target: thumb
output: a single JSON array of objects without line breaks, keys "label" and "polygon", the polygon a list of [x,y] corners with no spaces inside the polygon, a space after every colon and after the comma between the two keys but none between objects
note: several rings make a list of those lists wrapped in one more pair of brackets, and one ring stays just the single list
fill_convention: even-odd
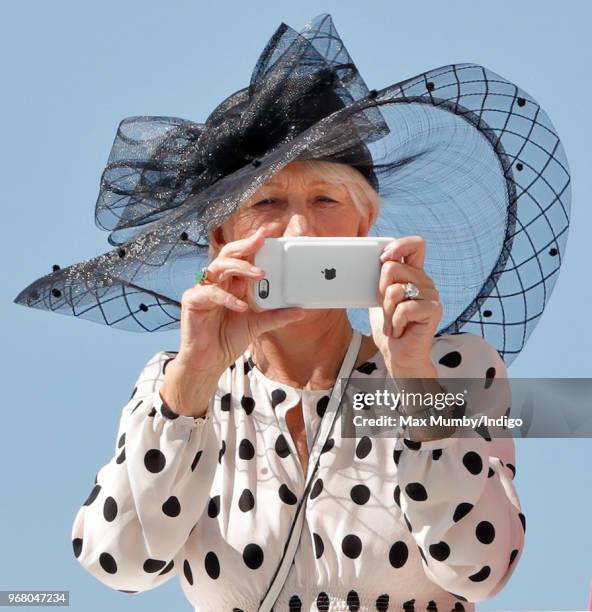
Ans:
[{"label": "thumb", "polygon": [[256,336],[272,330],[286,325],[301,319],[306,315],[303,308],[294,307],[292,308],[285,308],[266,310],[259,313],[254,313],[253,318],[253,329]]}]

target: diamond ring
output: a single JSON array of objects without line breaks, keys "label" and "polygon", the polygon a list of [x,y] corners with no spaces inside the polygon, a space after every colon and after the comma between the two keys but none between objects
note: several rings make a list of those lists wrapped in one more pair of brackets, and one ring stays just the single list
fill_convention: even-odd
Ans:
[{"label": "diamond ring", "polygon": [[404,285],[406,299],[417,299],[419,295],[419,289],[412,283],[409,282]]}]

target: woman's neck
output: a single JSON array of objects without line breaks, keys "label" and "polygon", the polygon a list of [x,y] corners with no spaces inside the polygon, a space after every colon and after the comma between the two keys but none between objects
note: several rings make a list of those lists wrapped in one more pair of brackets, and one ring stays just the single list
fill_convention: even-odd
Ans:
[{"label": "woman's neck", "polygon": [[[327,389],[333,385],[352,337],[353,331],[345,311],[336,309],[318,311],[312,316],[259,336],[249,347],[254,362],[259,370],[269,378],[290,386],[312,389]],[[377,351],[371,337],[363,337],[363,344],[358,355],[356,366]]]}]

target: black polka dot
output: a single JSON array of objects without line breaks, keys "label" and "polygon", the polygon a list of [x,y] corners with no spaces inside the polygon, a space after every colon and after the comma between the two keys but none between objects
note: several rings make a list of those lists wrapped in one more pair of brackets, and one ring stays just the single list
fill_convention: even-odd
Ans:
[{"label": "black polka dot", "polygon": [[250,356],[248,357],[244,363],[243,366],[244,375],[247,375],[253,368],[254,367],[254,363]]},{"label": "black polka dot", "polygon": [[465,608],[464,607],[460,602],[456,602],[454,607],[451,612],[465,612]]},{"label": "black polka dot", "polygon": [[397,569],[403,567],[407,561],[409,555],[409,551],[407,545],[402,541],[396,541],[391,547],[389,551],[389,561],[392,566]]},{"label": "black polka dot", "polygon": [[274,389],[271,394],[271,399],[272,407],[274,408],[285,400],[287,396],[286,397],[286,393],[283,389],[277,388],[279,389]]},{"label": "black polka dot", "polygon": [[162,510],[164,514],[170,517],[175,517],[180,514],[181,510],[180,502],[176,496],[170,496],[164,503],[162,506]]},{"label": "black polka dot", "polygon": [[485,425],[480,425],[475,428],[476,432],[487,441],[491,441],[491,438],[490,433],[488,429]]},{"label": "black polka dot", "polygon": [[369,500],[370,496],[370,491],[368,487],[362,484],[353,486],[350,492],[351,499],[357,504],[362,505],[364,504]]},{"label": "black polka dot", "polygon": [[443,365],[450,368],[455,368],[459,366],[462,362],[462,358],[461,354],[457,351],[451,351],[439,359],[439,364]]},{"label": "black polka dot", "polygon": [[221,397],[221,403],[220,407],[221,411],[226,411],[226,412],[230,411],[231,405],[231,393],[228,393]]},{"label": "black polka dot", "polygon": [[458,402],[454,404],[453,411],[453,418],[462,419],[464,416],[466,412],[467,406],[468,405],[466,401],[462,401],[464,402]]},{"label": "black polka dot", "polygon": [[366,362],[362,364],[356,369],[356,370],[367,375],[369,375],[373,372],[378,369],[377,366],[375,362]]},{"label": "black polka dot", "polygon": [[403,611],[406,612],[416,612],[415,603],[416,599],[412,599],[403,603]]},{"label": "black polka dot", "polygon": [[156,473],[161,472],[164,468],[166,464],[166,459],[164,455],[160,450],[156,449],[151,449],[145,454],[144,461],[145,466],[148,471],[152,473]]},{"label": "black polka dot", "polygon": [[218,463],[221,463],[221,460],[226,450],[226,444],[225,440],[222,440],[221,445],[221,447],[219,451],[218,459]]},{"label": "black polka dot", "polygon": [[240,510],[244,512],[250,511],[254,506],[255,502],[253,494],[248,488],[245,488],[241,494],[238,503]]},{"label": "black polka dot", "polygon": [[175,357],[171,357],[167,359],[166,360],[163,364],[163,366],[162,370],[163,374],[166,373],[166,370],[169,363],[174,360]]},{"label": "black polka dot", "polygon": [[282,484],[279,488],[278,493],[281,500],[286,504],[293,505],[297,503],[297,498],[295,494],[290,490],[286,484]]},{"label": "black polka dot", "polygon": [[216,495],[209,500],[207,512],[210,518],[215,518],[219,514],[220,510],[220,495]]},{"label": "black polka dot", "polygon": [[428,497],[427,492],[425,488],[422,484],[417,482],[406,484],[405,491],[408,496],[415,501],[425,501]]},{"label": "black polka dot", "polygon": [[174,561],[172,559],[167,566],[161,571],[159,575],[163,575],[171,571],[174,565]]},{"label": "black polka dot", "polygon": [[488,471],[488,478],[493,477],[495,473],[493,469],[490,467]]},{"label": "black polka dot", "polygon": [[470,473],[474,475],[478,475],[482,471],[483,467],[483,463],[481,458],[479,454],[473,451],[468,451],[463,457],[462,461],[464,465]]},{"label": "black polka dot", "polygon": [[388,611],[389,603],[390,598],[388,594],[382,594],[376,599],[375,606],[377,611],[380,612],[386,612]]},{"label": "black polka dot", "polygon": [[430,600],[426,608],[426,612],[438,612],[437,604],[432,600]]},{"label": "black polka dot", "polygon": [[316,409],[317,415],[322,419],[324,415],[329,402],[330,396],[326,395],[317,400]]},{"label": "black polka dot", "polygon": [[442,454],[442,449],[434,449],[436,450],[432,450],[432,459],[435,460],[439,460]]},{"label": "black polka dot", "polygon": [[325,453],[328,452],[334,447],[335,441],[333,438],[329,438],[325,443],[322,448],[321,453]]},{"label": "black polka dot", "polygon": [[203,451],[204,450],[198,450],[192,462],[191,467],[191,471],[193,472],[199,461],[202,455]]},{"label": "black polka dot", "polygon": [[513,551],[512,549],[510,556],[509,565],[511,565],[515,559],[518,554],[519,550],[518,549],[514,549]]},{"label": "black polka dot", "polygon": [[342,552],[348,557],[352,559],[356,558],[360,555],[362,548],[362,543],[359,537],[352,534],[348,534],[343,538],[342,543]]},{"label": "black polka dot", "polygon": [[321,478],[317,478],[317,479],[313,485],[310,492],[310,499],[314,499],[315,498],[322,492],[323,488],[323,482]]},{"label": "black polka dot", "polygon": [[242,407],[245,411],[247,415],[249,415],[253,412],[255,405],[255,401],[252,397],[243,395],[241,399],[241,405]]},{"label": "black polka dot", "polygon": [[125,441],[125,437],[127,436],[123,432],[119,439],[117,446],[120,448],[124,445]]},{"label": "black polka dot", "polygon": [[247,545],[246,545],[243,551],[243,560],[246,565],[251,569],[255,569],[259,568],[262,564],[264,559],[264,554],[262,548],[256,544],[252,543]]},{"label": "black polka dot", "polygon": [[485,544],[489,544],[494,541],[495,535],[495,529],[492,523],[488,521],[482,521],[476,526],[475,533],[477,538],[481,543]]},{"label": "black polka dot", "polygon": [[255,450],[253,445],[249,440],[245,438],[240,442],[239,447],[239,457],[245,460],[249,460],[253,458],[255,454]]},{"label": "black polka dot", "polygon": [[76,559],[80,556],[82,550],[83,540],[80,538],[75,538],[72,542],[73,549]]},{"label": "black polka dot", "polygon": [[419,442],[413,441],[409,439],[403,438],[403,443],[404,441],[405,446],[412,450],[420,450],[421,448],[421,442]]},{"label": "black polka dot", "polygon": [[149,411],[148,417],[154,417],[156,414],[156,408],[154,407],[153,406],[150,412]]},{"label": "black polka dot", "polygon": [[119,455],[116,460],[116,463],[119,464],[123,463],[125,460],[125,447],[124,447]]},{"label": "black polka dot", "polygon": [[100,565],[104,571],[110,574],[115,574],[117,571],[117,565],[115,559],[108,553],[104,552],[99,555],[99,561]]},{"label": "black polka dot", "polygon": [[357,612],[360,607],[360,602],[358,594],[355,590],[350,590],[347,595],[346,600],[348,607],[351,612]]},{"label": "black polka dot", "polygon": [[114,520],[117,515],[118,507],[116,501],[113,497],[109,496],[105,500],[103,508],[103,514],[106,521],[110,522]]},{"label": "black polka dot", "polygon": [[479,572],[469,576],[469,580],[476,582],[481,582],[487,579],[491,572],[491,568],[486,565],[479,570]]},{"label": "black polka dot", "polygon": [[402,452],[402,450],[397,450],[396,448],[393,452],[393,459],[395,464],[397,465],[399,464],[399,460]]},{"label": "black polka dot", "polygon": [[412,526],[406,514],[405,513],[403,514],[404,520],[405,522],[409,531],[412,532],[413,530]]},{"label": "black polka dot", "polygon": [[328,596],[324,591],[318,594],[316,601],[316,604],[319,612],[328,612],[329,608],[330,601]]},{"label": "black polka dot", "polygon": [[294,596],[290,597],[289,604],[289,608],[290,612],[301,612],[302,608],[302,602],[300,598],[296,595],[292,595]]},{"label": "black polka dot", "polygon": [[158,572],[165,567],[167,561],[158,560],[149,558],[144,562],[143,567],[144,572],[149,573],[154,573]]},{"label": "black polka dot", "polygon": [[449,557],[450,553],[450,548],[448,544],[444,541],[440,541],[440,542],[430,545],[428,550],[431,556],[435,559],[439,561],[443,561]]},{"label": "black polka dot", "polygon": [[524,533],[526,529],[526,519],[524,514],[520,512],[519,515],[520,520],[523,528]]},{"label": "black polka dot", "polygon": [[453,521],[456,522],[460,521],[461,519],[471,511],[474,506],[470,503],[466,502],[461,502],[463,503],[458,504],[454,512],[453,517]]},{"label": "black polka dot", "polygon": [[417,547],[420,555],[424,562],[427,564],[428,562],[424,552],[420,546]]},{"label": "black polka dot", "polygon": [[183,568],[183,572],[185,577],[187,581],[190,585],[193,585],[193,574],[188,560],[186,558],[184,561]]},{"label": "black polka dot", "polygon": [[486,372],[486,378],[484,387],[487,389],[491,386],[494,380],[496,374],[496,370],[495,367],[489,367]]},{"label": "black polka dot", "polygon": [[161,415],[167,419],[172,420],[179,418],[179,414],[173,411],[163,402],[161,402],[160,407]]},{"label": "black polka dot", "polygon": [[92,504],[94,502],[98,495],[101,489],[101,485],[95,485],[89,495],[85,502],[83,504],[84,506],[88,506]]},{"label": "black polka dot", "polygon": [[217,555],[211,551],[206,554],[204,562],[206,572],[210,578],[215,579],[219,578],[220,572],[220,564]]},{"label": "black polka dot", "polygon": [[394,500],[398,507],[399,506],[400,508],[401,505],[400,500],[401,490],[400,492],[400,487],[401,486],[397,485],[394,490]]},{"label": "black polka dot", "polygon": [[516,469],[514,465],[510,463],[507,463],[506,466],[512,473],[512,479],[514,479],[516,473]]},{"label": "black polka dot", "polygon": [[290,453],[290,449],[286,439],[284,435],[280,434],[276,440],[275,445],[275,450],[278,455],[282,458],[286,458]]},{"label": "black polka dot", "polygon": [[363,436],[357,444],[355,453],[358,459],[364,459],[370,452],[372,448],[372,443],[371,439],[367,436]]},{"label": "black polka dot", "polygon": [[324,544],[322,538],[317,533],[313,533],[314,546],[315,550],[315,555],[317,559],[321,557],[324,551]]}]

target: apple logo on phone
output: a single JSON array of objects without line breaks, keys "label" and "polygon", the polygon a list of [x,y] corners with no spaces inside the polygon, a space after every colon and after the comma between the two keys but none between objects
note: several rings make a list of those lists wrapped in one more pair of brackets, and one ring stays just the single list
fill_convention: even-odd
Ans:
[{"label": "apple logo on phone", "polygon": [[336,272],[335,268],[325,268],[322,272],[326,280],[331,280],[335,278],[336,276]]}]

